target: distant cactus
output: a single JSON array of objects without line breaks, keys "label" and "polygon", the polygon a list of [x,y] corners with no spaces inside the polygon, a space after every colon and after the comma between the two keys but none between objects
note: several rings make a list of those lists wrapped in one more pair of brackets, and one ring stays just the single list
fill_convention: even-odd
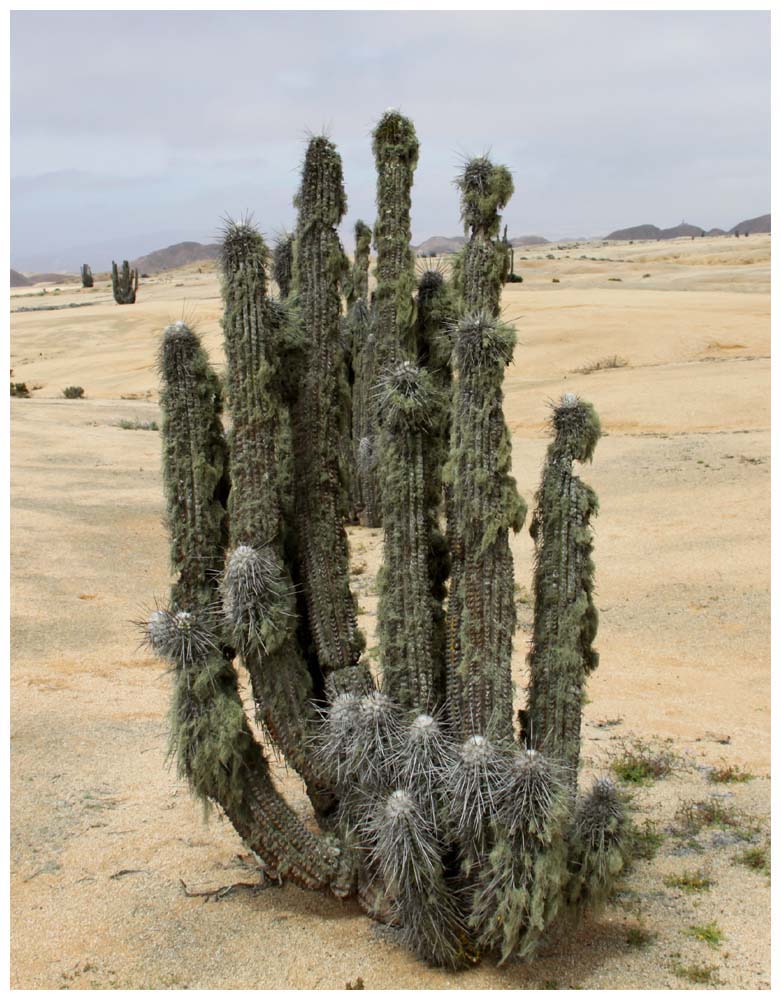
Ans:
[{"label": "distant cactus", "polygon": [[116,262],[112,262],[112,289],[114,298],[117,304],[134,304],[138,287],[138,270],[129,268],[131,267],[126,259],[123,263],[121,273],[118,268]]},{"label": "distant cactus", "polygon": [[82,287],[87,288],[92,288],[94,285],[93,275],[90,266],[87,264],[82,264],[80,271],[82,283]]},{"label": "distant cactus", "polygon": [[567,392],[553,410],[552,421],[555,437],[549,448],[531,527],[536,549],[534,586],[535,600],[534,628],[530,654],[529,722],[531,743],[567,765],[571,787],[576,787],[579,757],[582,702],[586,677],[598,666],[598,655],[592,646],[597,628],[597,610],[593,601],[592,537],[588,522],[598,509],[597,495],[573,473],[573,461],[590,462],[600,434],[600,423],[592,405]]},{"label": "distant cactus", "polygon": [[[269,254],[257,230],[247,222],[228,223],[222,249],[226,377],[231,430],[223,434],[221,386],[196,335],[182,322],[166,328],[161,349],[164,479],[174,581],[169,602],[144,623],[147,642],[173,673],[172,748],[181,774],[199,797],[216,804],[269,871],[300,886],[355,897],[368,914],[397,926],[399,940],[424,960],[455,971],[489,955],[529,959],[564,917],[604,903],[627,861],[627,807],[612,783],[599,777],[585,795],[577,790],[581,706],[586,675],[596,666],[590,520],[596,496],[573,475],[572,462],[590,459],[600,430],[592,407],[568,394],[553,411],[554,440],[549,449],[532,528],[536,546],[534,627],[526,733],[514,728],[511,658],[516,615],[509,532],[520,529],[526,512],[511,475],[511,441],[502,410],[502,381],[515,347],[515,332],[498,319],[502,268],[498,213],[513,187],[508,173],[480,158],[465,170],[461,211],[471,233],[452,288],[438,271],[425,272],[415,292],[409,247],[409,191],[418,145],[410,122],[389,111],[374,133],[378,170],[378,288],[368,334],[368,232],[359,229],[356,262],[349,274],[337,231],[346,207],[340,157],[330,140],[317,136],[308,143],[299,195],[292,291],[282,304],[268,296]],[[378,577],[378,678],[364,656],[348,577],[346,435],[349,406],[344,349],[371,372],[362,388],[355,370],[353,413],[370,413],[365,431],[357,427],[356,459],[375,471],[384,532],[384,561]],[[264,736],[304,780],[322,834],[311,831],[275,789],[264,751],[244,714],[233,660],[238,653],[247,670]],[[445,581],[453,564],[445,612]],[[439,527],[444,507],[448,539]]]},{"label": "distant cactus", "polygon": [[370,227],[360,219],[355,223],[355,252],[353,264],[350,269],[348,278],[345,282],[345,294],[348,311],[353,308],[358,301],[362,300],[368,304],[369,268],[372,232]]},{"label": "distant cactus", "polygon": [[272,264],[272,276],[278,287],[281,300],[287,299],[291,291],[293,275],[294,249],[294,235],[286,233],[279,237],[273,249]]}]

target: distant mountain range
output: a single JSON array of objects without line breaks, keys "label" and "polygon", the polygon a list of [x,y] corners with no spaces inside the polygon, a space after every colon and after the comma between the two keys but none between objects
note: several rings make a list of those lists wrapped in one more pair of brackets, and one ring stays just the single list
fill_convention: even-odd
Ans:
[{"label": "distant mountain range", "polygon": [[[771,232],[771,215],[767,214],[739,222],[728,231],[716,228],[705,230],[701,227],[682,222],[679,226],[663,229],[651,224],[643,224],[614,231],[603,239],[621,241],[661,240],[687,237],[764,233]],[[220,244],[186,241],[177,243],[135,258],[131,263],[143,273],[151,274],[198,262],[216,260],[219,256]],[[462,236],[432,236],[411,249],[419,256],[435,256],[455,253],[463,247],[466,239]],[[29,273],[11,269],[11,288],[20,287],[44,281],[51,283],[69,281],[74,276],[60,273]],[[552,241],[537,235],[527,235],[510,238],[512,246],[517,247],[546,245]]]},{"label": "distant mountain range", "polygon": [[717,228],[707,230],[684,222],[674,227],[663,229],[651,224],[643,224],[612,232],[604,239],[625,241],[634,240],[650,240],[673,239],[683,237],[713,236],[739,233],[741,236],[745,233],[769,233],[771,229],[771,217],[769,213],[755,218],[741,221],[727,231]]},{"label": "distant mountain range", "polygon": [[[465,245],[465,236],[448,237],[438,236],[433,236],[412,248],[418,256],[436,256],[456,253]],[[515,247],[547,244],[551,242],[544,237],[533,235],[510,238],[510,243]]]}]

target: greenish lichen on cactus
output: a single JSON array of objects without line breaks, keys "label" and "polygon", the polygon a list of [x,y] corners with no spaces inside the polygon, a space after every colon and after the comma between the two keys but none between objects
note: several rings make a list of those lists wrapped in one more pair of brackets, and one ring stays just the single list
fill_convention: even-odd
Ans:
[{"label": "greenish lichen on cactus", "polygon": [[307,363],[303,365],[292,410],[295,472],[294,517],[301,579],[313,642],[322,674],[355,665],[362,649],[362,638],[357,628],[355,602],[349,587],[347,539],[343,524],[347,511],[347,481],[340,457],[350,409],[340,338],[340,285],[347,263],[336,231],[346,209],[341,160],[332,142],[321,135],[310,140],[305,156],[301,185],[296,201],[299,213],[296,235],[296,265],[297,317]]},{"label": "greenish lichen on cactus", "polygon": [[627,866],[630,854],[629,839],[629,824],[626,804],[613,782],[606,778],[597,778],[589,792],[578,801],[572,826],[569,835],[570,870],[571,874],[568,892],[570,904],[582,908],[587,906],[594,909],[604,905],[618,878]]},{"label": "greenish lichen on cactus", "polygon": [[225,347],[228,393],[232,419],[230,442],[232,488],[229,501],[231,547],[221,585],[223,611],[230,640],[241,654],[251,678],[259,719],[289,762],[305,780],[308,792],[318,812],[326,811],[334,804],[310,757],[308,741],[316,719],[312,678],[298,644],[295,586],[286,562],[290,545],[290,522],[293,512],[293,462],[290,417],[283,398],[280,348],[284,319],[279,307],[266,296],[267,249],[261,236],[250,222],[229,223],[225,230],[222,248]]},{"label": "greenish lichen on cactus", "polygon": [[525,959],[533,956],[544,933],[552,926],[565,904],[565,890],[568,880],[566,835],[571,821],[570,799],[560,772],[555,763],[533,750],[512,753],[505,763],[502,783],[497,794],[491,826],[491,845],[482,859],[472,897],[469,922],[481,950],[499,952],[501,964],[511,957]]},{"label": "greenish lichen on cactus", "polygon": [[94,278],[89,264],[83,264],[80,269],[81,280],[82,282],[82,287],[87,288],[92,288],[94,285]]},{"label": "greenish lichen on cactus", "polygon": [[171,713],[171,749],[180,771],[196,795],[221,807],[249,847],[263,859],[269,870],[306,888],[324,888],[345,882],[348,859],[335,844],[311,834],[275,790],[263,752],[252,736],[243,709],[230,647],[224,642],[214,610],[218,581],[217,570],[226,545],[227,450],[221,427],[221,399],[218,381],[195,334],[181,321],[165,330],[161,352],[163,431],[163,476],[165,484],[172,568],[178,575],[171,589],[171,611],[152,613],[146,634],[153,650],[170,661],[175,682]]},{"label": "greenish lichen on cactus", "polygon": [[380,357],[379,370],[398,359],[415,360],[413,294],[415,289],[414,256],[410,246],[411,238],[410,209],[413,178],[418,159],[419,144],[412,122],[395,110],[389,110],[380,119],[372,134],[377,174],[377,217],[374,229],[374,240],[377,253],[377,287],[375,292],[376,326]]},{"label": "greenish lichen on cactus", "polygon": [[113,296],[117,304],[134,304],[138,287],[138,270],[130,268],[129,262],[125,259],[120,273],[116,263],[112,261],[112,286]]},{"label": "greenish lichen on cactus", "polygon": [[576,787],[580,748],[581,715],[586,677],[598,666],[598,655],[592,645],[597,629],[597,611],[593,601],[592,534],[588,523],[598,509],[597,495],[573,473],[573,461],[590,462],[601,431],[595,408],[572,393],[566,393],[553,409],[552,424],[556,436],[549,447],[530,530],[535,543],[534,608],[534,630],[528,659],[530,674],[528,710],[531,743],[567,764],[572,789]]},{"label": "greenish lichen on cactus", "polygon": [[455,330],[454,365],[459,375],[453,395],[451,449],[446,478],[452,485],[452,519],[448,527],[452,561],[450,594],[447,613],[447,667],[448,705],[452,721],[463,736],[490,734],[503,741],[512,737],[512,702],[511,659],[516,620],[512,557],[508,543],[509,530],[519,531],[527,510],[510,473],[512,444],[502,411],[502,384],[504,369],[511,361],[515,340],[515,330],[498,322],[485,311],[462,317]]},{"label": "greenish lichen on cactus", "polygon": [[495,317],[499,316],[501,291],[508,272],[509,258],[506,244],[499,239],[501,212],[513,194],[513,180],[506,167],[493,164],[485,155],[468,161],[456,182],[461,194],[461,215],[468,241],[456,261],[453,278],[464,311],[485,310]]},{"label": "greenish lichen on cactus", "polygon": [[432,505],[427,474],[432,466],[430,437],[441,421],[442,405],[427,371],[403,360],[385,371],[377,384],[377,405],[381,418],[380,449],[383,477],[384,562],[379,575],[378,637],[384,691],[405,709],[419,711],[440,706],[444,699],[442,649],[434,649],[435,623],[442,620],[441,595],[438,599],[432,594],[431,565],[432,534],[436,531],[436,504]]},{"label": "greenish lichen on cactus", "polygon": [[282,233],[275,243],[272,255],[272,276],[278,287],[280,299],[284,300],[289,297],[292,286],[294,259],[294,235],[289,233]]}]

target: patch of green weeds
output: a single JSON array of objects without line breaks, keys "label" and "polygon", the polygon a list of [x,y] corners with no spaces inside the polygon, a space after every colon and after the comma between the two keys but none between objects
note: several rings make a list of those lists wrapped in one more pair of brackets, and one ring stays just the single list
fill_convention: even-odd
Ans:
[{"label": "patch of green weeds", "polygon": [[618,755],[611,762],[612,770],[622,782],[641,786],[650,784],[669,775],[680,766],[680,758],[670,747],[670,741],[659,747],[640,739],[622,741]]},{"label": "patch of green weeds", "polygon": [[710,889],[714,884],[713,879],[704,871],[700,869],[694,871],[686,870],[679,874],[672,874],[665,877],[663,881],[666,887],[682,889],[687,892],[698,892]]},{"label": "patch of green weeds", "polygon": [[705,943],[712,948],[716,948],[724,941],[724,934],[715,921],[710,921],[709,923],[701,925],[692,925],[686,930],[687,935]]}]

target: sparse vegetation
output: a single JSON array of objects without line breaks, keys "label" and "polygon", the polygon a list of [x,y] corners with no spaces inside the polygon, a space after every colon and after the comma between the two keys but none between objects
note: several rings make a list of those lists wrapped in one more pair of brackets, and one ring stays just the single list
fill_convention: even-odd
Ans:
[{"label": "sparse vegetation", "polygon": [[709,782],[714,783],[742,783],[753,779],[754,775],[735,765],[729,765],[723,764],[710,770],[707,776]]},{"label": "sparse vegetation", "polygon": [[680,977],[696,985],[718,985],[719,981],[716,975],[717,967],[704,965],[695,963],[686,965],[677,962],[674,966],[675,973]]},{"label": "sparse vegetation", "polygon": [[136,420],[122,419],[117,422],[116,426],[122,429],[131,430],[154,431],[159,431],[159,426],[156,421],[142,421]]},{"label": "sparse vegetation", "polygon": [[687,935],[705,943],[710,947],[715,949],[721,944],[724,939],[724,934],[715,921],[711,921],[702,925],[692,925],[687,928]]},{"label": "sparse vegetation", "polygon": [[759,833],[760,827],[756,817],[750,816],[733,805],[716,796],[701,800],[688,800],[681,803],[674,817],[674,830],[676,834],[684,836],[695,836],[705,828],[714,827],[731,831],[737,838],[750,841]]},{"label": "sparse vegetation", "polygon": [[646,818],[642,825],[634,825],[629,831],[629,851],[632,858],[640,860],[650,860],[655,856],[665,839],[665,835],[661,832],[653,821]]},{"label": "sparse vegetation", "polygon": [[680,765],[680,758],[666,742],[663,746],[655,746],[641,739],[622,740],[618,756],[611,761],[611,767],[618,779],[628,784],[646,785],[669,775]]},{"label": "sparse vegetation", "polygon": [[587,364],[573,370],[574,373],[587,375],[599,371],[622,368],[628,366],[628,360],[618,355],[611,355],[596,361],[587,363]]},{"label": "sparse vegetation", "polygon": [[24,382],[10,382],[10,397],[26,398],[30,398],[31,393],[26,383]]},{"label": "sparse vegetation", "polygon": [[702,869],[694,871],[686,870],[679,874],[673,874],[669,875],[664,878],[664,884],[669,888],[677,888],[687,892],[699,892],[710,889],[714,883],[713,879]]},{"label": "sparse vegetation", "polygon": [[743,865],[751,870],[767,876],[771,875],[770,843],[767,842],[761,845],[755,845],[747,848],[735,857],[735,863]]},{"label": "sparse vegetation", "polygon": [[63,396],[68,399],[80,399],[84,398],[84,389],[80,386],[68,386],[63,391]]},{"label": "sparse vegetation", "polygon": [[657,935],[641,923],[637,925],[627,928],[626,938],[626,942],[630,947],[641,948],[646,947],[654,941]]}]

